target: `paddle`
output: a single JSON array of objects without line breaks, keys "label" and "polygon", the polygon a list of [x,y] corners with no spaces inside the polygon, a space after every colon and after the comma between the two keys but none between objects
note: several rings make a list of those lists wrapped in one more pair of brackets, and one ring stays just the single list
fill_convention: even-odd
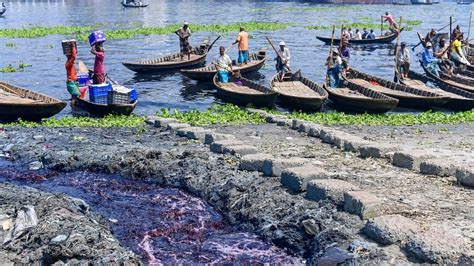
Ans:
[{"label": "paddle", "polygon": [[[424,40],[420,40],[420,42],[416,45],[412,47],[412,51],[415,51],[415,47],[416,48],[421,44],[425,41]],[[438,32],[442,30],[451,25],[451,21],[450,23],[442,27],[437,30],[436,31]],[[454,20],[453,23],[457,21],[455,20]],[[420,39],[422,39],[421,37]]]},{"label": "paddle", "polygon": [[[269,37],[267,36],[265,36],[271,46],[277,55],[280,59],[280,61],[281,59],[283,63],[283,59],[284,60],[275,47],[273,43]],[[287,66],[289,71],[291,72],[291,70],[289,66]]]},{"label": "paddle", "polygon": [[225,53],[226,53],[232,48],[236,45],[234,44],[238,44],[237,43],[233,43],[233,44],[229,46],[229,47],[225,49]]},{"label": "paddle", "polygon": [[331,63],[332,65],[332,59],[333,61],[332,54],[333,46],[335,30],[336,26],[334,24],[332,31],[331,37],[331,41],[329,53],[329,61],[327,62],[327,66],[326,79],[325,84],[327,84],[329,80],[329,73],[328,73],[330,66]]},{"label": "paddle", "polygon": [[[398,68],[398,57],[399,47],[399,43],[401,32],[398,28],[397,30],[398,31],[396,47],[395,52],[395,77],[399,77],[400,75]],[[402,28],[402,17],[400,17],[400,24],[399,28]],[[402,77],[403,79],[403,76]]]},{"label": "paddle", "polygon": [[207,51],[208,52],[212,49],[213,45],[218,41],[216,40],[219,40],[221,36],[219,35],[211,44],[208,48]]}]

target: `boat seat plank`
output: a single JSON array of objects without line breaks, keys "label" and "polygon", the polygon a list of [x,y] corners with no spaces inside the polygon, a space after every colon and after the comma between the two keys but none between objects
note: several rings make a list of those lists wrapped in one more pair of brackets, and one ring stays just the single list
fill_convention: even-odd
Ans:
[{"label": "boat seat plank", "polygon": [[363,79],[349,79],[349,81],[361,86],[366,87],[368,87],[374,90],[385,94],[401,96],[402,97],[415,97],[424,98],[424,96],[420,96],[415,94],[405,92],[387,88],[383,86],[370,83],[370,82]]},{"label": "boat seat plank", "polygon": [[353,97],[363,99],[370,99],[372,98],[368,97],[361,93],[357,91],[349,89],[350,88],[330,88],[332,91],[340,95]]},{"label": "boat seat plank", "polygon": [[273,85],[274,89],[275,89],[280,93],[285,95],[289,95],[299,97],[312,97],[319,98],[322,96],[321,95],[310,88],[300,81],[285,81],[283,82],[274,82]]},{"label": "boat seat plank", "polygon": [[219,82],[218,85],[227,90],[232,91],[238,93],[252,94],[259,95],[259,94],[263,95],[266,94],[255,89],[251,88],[247,86],[241,85],[235,84],[237,83],[229,82],[225,83]]},{"label": "boat seat plank", "polygon": [[32,99],[21,97],[15,94],[0,90],[0,103],[16,104],[17,103],[32,103],[39,102]]}]

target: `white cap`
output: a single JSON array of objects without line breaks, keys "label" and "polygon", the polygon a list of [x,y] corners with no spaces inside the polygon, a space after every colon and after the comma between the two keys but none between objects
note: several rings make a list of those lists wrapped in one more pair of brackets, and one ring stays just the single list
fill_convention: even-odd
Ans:
[{"label": "white cap", "polygon": [[188,25],[190,24],[186,21],[185,20],[184,25]]},{"label": "white cap", "polygon": [[427,42],[426,45],[426,47],[432,47],[432,46],[431,42]]},{"label": "white cap", "polygon": [[332,52],[338,54],[339,54],[339,50],[337,48],[333,48]]},{"label": "white cap", "polygon": [[284,41],[281,41],[279,45],[281,46],[285,46],[286,45]]}]

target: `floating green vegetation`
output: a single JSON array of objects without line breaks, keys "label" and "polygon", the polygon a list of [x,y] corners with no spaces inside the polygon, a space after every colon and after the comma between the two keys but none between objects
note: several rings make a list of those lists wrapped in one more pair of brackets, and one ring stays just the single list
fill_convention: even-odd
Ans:
[{"label": "floating green vegetation", "polygon": [[30,64],[26,64],[22,62],[20,62],[17,68],[10,64],[8,66],[1,68],[0,69],[0,73],[10,73],[19,72],[23,72],[26,67],[32,67],[32,65]]},{"label": "floating green vegetation", "polygon": [[8,42],[4,45],[7,47],[8,47],[12,48],[16,46],[17,45],[13,42]]},{"label": "floating green vegetation", "polygon": [[301,112],[295,112],[288,114],[289,118],[296,119],[300,119],[321,124],[336,125],[388,125],[392,126],[407,125],[438,124],[449,124],[470,123],[474,123],[474,111],[470,111],[451,113],[433,112],[429,111],[418,114],[407,113],[391,114],[347,114],[338,112],[320,113],[315,113],[309,114]]},{"label": "floating green vegetation", "polygon": [[[33,38],[56,34],[72,36],[79,40],[87,40],[91,31],[97,28],[97,26],[56,26],[52,27],[36,26],[35,27],[18,29],[0,29],[0,38]],[[220,33],[233,32],[238,32],[239,26],[244,26],[248,31],[263,30],[275,30],[284,29],[291,25],[290,23],[270,22],[260,22],[253,21],[247,22],[225,24],[191,24],[190,27],[193,32],[216,32]],[[143,27],[127,29],[120,29],[106,30],[107,39],[129,39],[139,35],[164,35],[174,33],[181,25],[177,24],[173,24],[162,27]]]},{"label": "floating green vegetation", "polygon": [[129,128],[138,127],[144,125],[145,118],[140,116],[126,116],[110,115],[103,118],[77,117],[70,117],[70,116],[59,118],[59,119],[54,117],[50,119],[45,119],[40,122],[32,122],[20,120],[16,122],[5,124],[0,124],[0,126],[4,127],[13,126],[36,127],[44,126],[45,127],[96,127],[100,128],[121,127],[125,127]]},{"label": "floating green vegetation", "polygon": [[349,11],[362,10],[364,6],[358,5],[338,5],[334,6],[312,6],[299,8],[295,7],[292,7],[281,9],[285,12],[299,12],[303,11],[320,12],[324,12],[345,11]]},{"label": "floating green vegetation", "polygon": [[[380,23],[369,23],[365,18],[362,22],[348,23],[344,23],[345,21],[337,24],[335,28],[340,29],[343,23],[345,27],[348,27],[354,29],[361,29],[365,28],[370,29],[380,29]],[[409,31],[413,30],[413,27],[422,24],[422,20],[408,20],[406,21],[402,21],[403,23],[404,31]],[[332,29],[333,25],[312,25],[308,26],[304,27],[310,29],[323,30],[328,30]],[[389,28],[388,24],[384,23],[383,25],[383,29],[385,30],[389,30]],[[370,20],[373,21],[377,21],[375,20]]]},{"label": "floating green vegetation", "polygon": [[167,118],[175,118],[182,122],[188,123],[194,126],[204,126],[214,124],[234,125],[249,124],[261,124],[265,123],[265,120],[257,114],[252,113],[245,109],[231,104],[224,105],[214,105],[206,111],[191,110],[186,112],[175,111],[171,112],[167,109],[163,109],[156,115]]},{"label": "floating green vegetation", "polygon": [[254,8],[249,10],[251,11],[249,12],[257,13],[266,11],[266,9],[262,8]]}]

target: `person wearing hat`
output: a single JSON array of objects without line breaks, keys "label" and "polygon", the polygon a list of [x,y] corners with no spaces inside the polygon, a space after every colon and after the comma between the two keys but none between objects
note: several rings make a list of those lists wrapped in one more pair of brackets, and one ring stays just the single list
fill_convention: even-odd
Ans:
[{"label": "person wearing hat", "polygon": [[247,64],[249,60],[249,36],[244,27],[242,26],[241,25],[240,30],[240,31],[233,45],[237,43],[238,43],[239,52],[238,55],[238,63],[241,64]]},{"label": "person wearing hat", "polygon": [[188,22],[184,22],[183,26],[175,32],[178,35],[180,43],[180,56],[182,61],[183,59],[184,54],[188,54],[188,60],[190,60],[191,48],[189,42],[189,38],[191,35],[191,29],[190,31]]},{"label": "person wearing hat", "polygon": [[400,50],[398,51],[397,58],[397,64],[399,73],[403,78],[407,78],[408,76],[410,65],[410,57],[408,48],[406,46],[406,42],[402,42],[400,46]]},{"label": "person wearing hat", "polygon": [[425,45],[425,48],[422,54],[422,63],[424,67],[428,69],[428,71],[429,71],[438,77],[439,77],[439,73],[440,69],[439,66],[440,60],[438,59],[434,56],[431,42],[427,42]]},{"label": "person wearing hat", "polygon": [[329,86],[333,88],[338,88],[341,80],[341,73],[343,69],[343,65],[342,67],[343,62],[338,49],[334,48],[332,51],[332,56],[329,57],[326,63],[328,67]]},{"label": "person wearing hat", "polygon": [[276,67],[277,72],[281,74],[280,79],[281,80],[282,79],[284,74],[288,72],[290,72],[290,52],[286,45],[284,41],[281,41],[279,45],[280,49],[276,52],[278,52]]}]

